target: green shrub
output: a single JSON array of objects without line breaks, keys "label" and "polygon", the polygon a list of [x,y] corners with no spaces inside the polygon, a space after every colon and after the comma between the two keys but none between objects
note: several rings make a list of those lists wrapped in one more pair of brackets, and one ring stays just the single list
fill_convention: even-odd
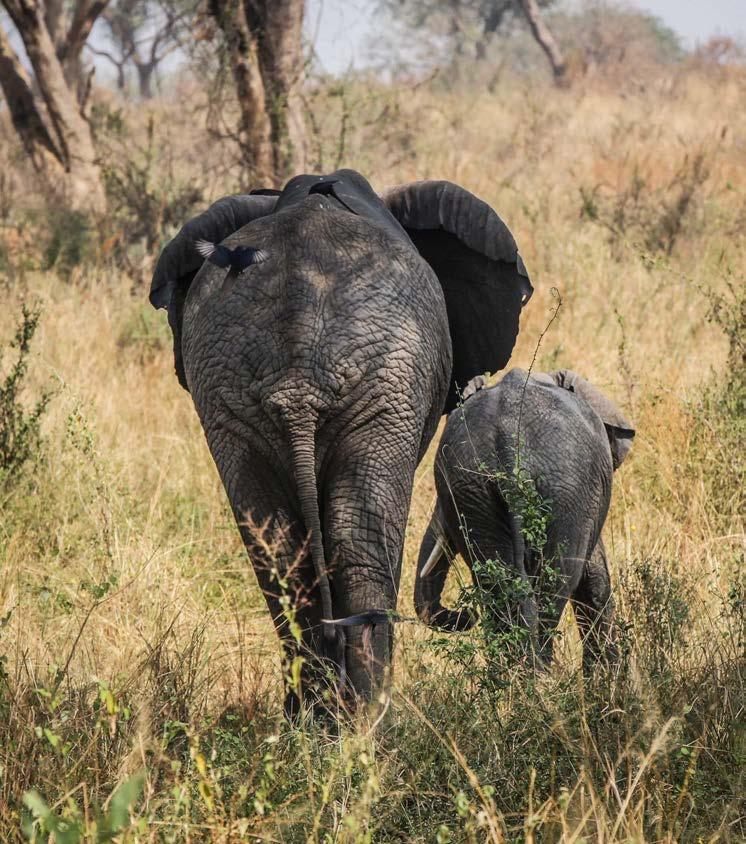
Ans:
[{"label": "green shrub", "polygon": [[666,185],[655,187],[652,173],[635,162],[626,184],[616,187],[598,184],[591,187],[581,186],[581,217],[607,229],[611,243],[628,242],[647,253],[670,255],[690,223],[693,208],[700,199],[703,186],[710,174],[709,163],[705,154],[700,150],[693,154],[687,153]]},{"label": "green shrub", "polygon": [[111,795],[106,809],[96,809],[92,820],[85,816],[72,801],[68,801],[59,814],[51,808],[37,791],[31,790],[24,795],[24,803],[29,812],[22,821],[22,828],[29,841],[35,844],[44,844],[52,840],[57,844],[77,844],[82,841],[89,841],[98,844],[111,841],[131,827],[130,810],[139,798],[144,782],[144,775],[140,773],[124,781]]},{"label": "green shrub", "polygon": [[[16,478],[26,463],[36,458],[41,445],[40,421],[51,398],[50,392],[44,390],[30,409],[22,403],[21,398],[27,373],[31,343],[37,328],[40,312],[24,305],[22,307],[22,316],[9,347],[17,350],[17,357],[4,379],[0,384],[0,483],[6,484]],[[0,363],[2,363],[2,353],[0,349]]]},{"label": "green shrub", "polygon": [[[551,515],[551,504],[541,496],[532,477],[521,464],[519,451],[512,471],[495,471],[482,464],[478,469],[499,492],[518,526],[527,549],[537,556],[539,575],[528,582],[501,560],[483,560],[475,553],[471,564],[472,582],[460,589],[455,608],[479,620],[479,626],[470,635],[441,637],[436,640],[435,649],[470,675],[478,687],[491,693],[502,690],[510,680],[510,673],[516,660],[522,658],[531,647],[531,632],[519,617],[519,609],[528,601],[536,599],[538,611],[548,610],[554,595],[557,574],[552,558],[544,558],[544,552]],[[468,546],[470,541],[469,526],[461,516],[461,528]]]},{"label": "green shrub", "polygon": [[149,119],[144,143],[134,142],[122,113],[117,111],[116,119],[102,120],[101,144],[106,150],[106,164],[102,171],[109,209],[107,224],[110,234],[103,251],[112,251],[114,256],[127,261],[129,247],[137,245],[149,253],[155,250],[161,245],[165,235],[188,219],[195,207],[203,198],[203,190],[192,181],[183,182],[173,174],[173,161],[164,161],[159,154],[161,140],[157,135],[154,118]]},{"label": "green shrub", "polygon": [[[670,563],[665,560],[644,557],[628,561],[620,573],[620,592],[629,611],[625,629],[627,634],[635,637],[634,653],[652,679],[660,683],[671,680],[670,673],[676,671],[676,666],[685,648],[691,625],[691,589],[682,579],[671,572]],[[628,654],[632,649],[629,643],[626,648]]]}]

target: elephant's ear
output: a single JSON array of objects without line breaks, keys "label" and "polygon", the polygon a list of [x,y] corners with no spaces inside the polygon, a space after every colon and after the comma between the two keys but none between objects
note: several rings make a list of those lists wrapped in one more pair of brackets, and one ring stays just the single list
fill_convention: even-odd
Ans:
[{"label": "elephant's ear", "polygon": [[407,232],[420,253],[437,275],[444,292],[453,349],[452,381],[443,412],[449,412],[458,404],[459,393],[474,376],[503,369],[509,361],[517,336],[521,309],[534,291],[510,230],[489,205],[458,185],[445,181],[421,181],[395,187],[387,191],[382,197],[389,210]]},{"label": "elephant's ear", "polygon": [[631,424],[622,414],[616,404],[606,397],[592,384],[576,373],[570,370],[560,370],[549,374],[558,385],[573,392],[585,401],[598,415],[604,423],[610,444],[614,470],[619,467],[631,449],[635,431]]},{"label": "elephant's ear", "polygon": [[168,308],[173,298],[178,295],[183,299],[193,279],[205,260],[195,246],[197,240],[204,240],[214,243],[219,243],[231,234],[253,220],[271,213],[277,201],[275,192],[269,195],[262,193],[228,196],[217,201],[201,214],[188,221],[179,232],[163,249],[156,264],[150,290],[150,301],[154,308]]},{"label": "elephant's ear", "polygon": [[184,304],[189,287],[206,258],[196,249],[196,242],[202,240],[218,243],[254,219],[272,213],[278,197],[274,193],[270,195],[235,195],[220,199],[201,214],[187,222],[180,231],[163,249],[156,264],[150,290],[150,303],[157,309],[166,308],[173,337],[174,363],[179,383],[188,390],[181,350],[182,321]]}]

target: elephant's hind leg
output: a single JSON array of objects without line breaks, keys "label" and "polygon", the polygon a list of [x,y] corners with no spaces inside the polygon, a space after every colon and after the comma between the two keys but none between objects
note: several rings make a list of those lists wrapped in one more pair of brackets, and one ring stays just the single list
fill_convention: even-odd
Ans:
[{"label": "elephant's hind leg", "polygon": [[[242,537],[282,646],[282,671],[286,691],[285,712],[291,719],[299,715],[302,697],[314,705],[324,692],[328,670],[333,667],[318,656],[323,653],[319,602],[315,594],[315,578],[297,502],[293,500],[291,480],[283,477],[280,468],[272,465],[259,453],[236,441],[229,449],[224,446],[216,460]],[[294,665],[302,667],[299,675]]]},{"label": "elephant's hind leg", "polygon": [[[341,616],[346,617],[374,610],[391,611],[396,609],[404,536],[416,457],[383,433],[388,429],[385,417],[348,440],[340,442],[324,481],[325,543],[332,566],[332,581],[335,597],[335,611]],[[348,683],[348,696],[353,707],[357,699],[370,699],[384,681],[393,646],[393,624],[382,623],[369,627],[362,625],[346,628],[346,664]],[[356,446],[359,436],[381,445],[361,455]]]},{"label": "elephant's hind leg", "polygon": [[600,537],[587,563],[581,580],[572,596],[573,606],[581,637],[583,649],[583,665],[586,673],[602,659],[612,664],[618,657],[614,623],[614,611],[609,572],[605,548]]}]

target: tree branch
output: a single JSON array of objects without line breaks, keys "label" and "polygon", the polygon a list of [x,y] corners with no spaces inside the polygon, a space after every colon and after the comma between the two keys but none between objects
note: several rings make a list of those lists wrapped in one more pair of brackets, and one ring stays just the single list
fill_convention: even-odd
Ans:
[{"label": "tree branch", "polygon": [[94,55],[104,58],[111,62],[117,69],[121,68],[129,58],[129,56],[124,56],[120,58],[117,58],[108,51],[92,47],[90,44],[86,44],[85,46],[88,51]]},{"label": "tree branch", "polygon": [[63,63],[79,57],[96,20],[105,10],[110,0],[77,0],[71,23],[64,42],[58,56]]},{"label": "tree branch", "polygon": [[61,39],[63,35],[63,28],[62,23],[64,15],[64,0],[45,0],[44,9],[45,22],[51,37],[57,48],[59,48]]},{"label": "tree branch", "polygon": [[240,0],[208,0],[208,10],[222,31],[230,58],[233,77],[240,111],[239,126],[240,145],[244,158],[251,168],[253,179],[260,183],[275,185],[277,180],[273,164],[269,119],[267,112],[265,82],[260,66],[256,42],[247,20],[247,9]]},{"label": "tree branch", "polygon": [[528,21],[532,33],[546,55],[551,65],[555,79],[560,81],[564,76],[566,69],[565,63],[559,47],[541,14],[536,0],[519,0],[520,5]]}]

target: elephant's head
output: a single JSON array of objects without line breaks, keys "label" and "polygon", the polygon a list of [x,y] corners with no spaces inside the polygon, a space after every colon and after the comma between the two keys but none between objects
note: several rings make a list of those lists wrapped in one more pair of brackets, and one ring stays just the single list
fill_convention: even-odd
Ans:
[{"label": "elephant's head", "polygon": [[472,377],[504,368],[510,357],[517,335],[521,309],[534,292],[512,234],[493,208],[463,188],[447,181],[419,181],[391,188],[378,197],[364,178],[352,170],[340,170],[328,176],[297,176],[290,180],[282,192],[262,191],[222,198],[189,222],[163,250],[155,268],[150,295],[152,306],[167,309],[174,338],[175,367],[181,385],[187,387],[181,355],[181,326],[185,296],[204,260],[196,245],[200,241],[218,243],[257,218],[290,210],[314,193],[327,198],[339,208],[362,217],[413,245],[436,274],[444,294],[453,349],[451,382],[443,413],[455,408],[461,391]]}]

